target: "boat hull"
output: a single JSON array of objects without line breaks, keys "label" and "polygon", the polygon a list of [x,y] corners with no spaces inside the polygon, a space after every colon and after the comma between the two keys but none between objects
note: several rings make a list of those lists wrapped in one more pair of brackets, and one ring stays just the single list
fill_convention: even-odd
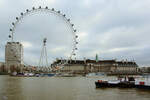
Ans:
[{"label": "boat hull", "polygon": [[142,85],[136,85],[133,83],[126,82],[122,82],[115,84],[104,82],[95,82],[96,88],[133,88],[142,89],[146,89],[150,90],[150,86]]}]

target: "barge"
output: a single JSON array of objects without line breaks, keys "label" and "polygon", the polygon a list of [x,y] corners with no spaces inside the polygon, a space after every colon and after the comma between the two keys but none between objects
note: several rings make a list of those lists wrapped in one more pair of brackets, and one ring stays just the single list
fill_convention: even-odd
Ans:
[{"label": "barge", "polygon": [[120,79],[116,80],[108,81],[99,80],[95,82],[96,88],[134,88],[149,89],[150,91],[150,76],[149,78],[150,74],[148,77],[145,77],[145,76],[141,78],[137,78],[129,77],[127,79],[127,77]]}]

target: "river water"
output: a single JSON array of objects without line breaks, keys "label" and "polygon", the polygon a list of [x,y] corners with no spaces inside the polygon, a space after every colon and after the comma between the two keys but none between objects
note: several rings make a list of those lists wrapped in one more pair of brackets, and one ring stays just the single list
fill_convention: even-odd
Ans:
[{"label": "river water", "polygon": [[76,77],[16,77],[4,76],[0,76],[0,100],[150,100],[150,90],[129,89],[110,88],[102,89],[97,89],[96,90],[94,82],[99,78]]}]

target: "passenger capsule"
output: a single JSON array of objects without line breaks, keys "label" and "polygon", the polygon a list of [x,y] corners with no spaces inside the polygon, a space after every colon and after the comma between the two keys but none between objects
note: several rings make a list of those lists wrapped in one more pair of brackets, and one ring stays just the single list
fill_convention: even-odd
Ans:
[{"label": "passenger capsule", "polygon": [[10,38],[11,38],[11,35],[7,36]]},{"label": "passenger capsule", "polygon": [[39,9],[41,9],[41,6],[39,6]]},{"label": "passenger capsule", "polygon": [[26,8],[26,12],[29,12],[28,8],[27,10]]},{"label": "passenger capsule", "polygon": [[48,9],[47,5],[45,8],[46,9]]},{"label": "passenger capsule", "polygon": [[70,21],[70,19],[67,19],[67,21]]},{"label": "passenger capsule", "polygon": [[52,8],[52,11],[54,11],[54,8]]},{"label": "passenger capsule", "polygon": [[12,25],[15,25],[14,21],[13,23],[12,21]]},{"label": "passenger capsule", "polygon": [[35,10],[35,7],[31,8],[34,10]]},{"label": "passenger capsule", "polygon": [[16,17],[16,20],[18,20],[18,17]]},{"label": "passenger capsule", "polygon": [[20,14],[23,16],[23,13]]}]

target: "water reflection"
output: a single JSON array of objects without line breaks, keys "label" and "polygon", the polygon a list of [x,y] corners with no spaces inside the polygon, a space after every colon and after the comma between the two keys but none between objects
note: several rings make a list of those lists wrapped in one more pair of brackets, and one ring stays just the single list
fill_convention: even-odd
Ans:
[{"label": "water reflection", "polygon": [[15,100],[20,99],[24,100],[22,94],[22,80],[18,78],[6,76],[0,76],[0,99],[3,100]]}]

